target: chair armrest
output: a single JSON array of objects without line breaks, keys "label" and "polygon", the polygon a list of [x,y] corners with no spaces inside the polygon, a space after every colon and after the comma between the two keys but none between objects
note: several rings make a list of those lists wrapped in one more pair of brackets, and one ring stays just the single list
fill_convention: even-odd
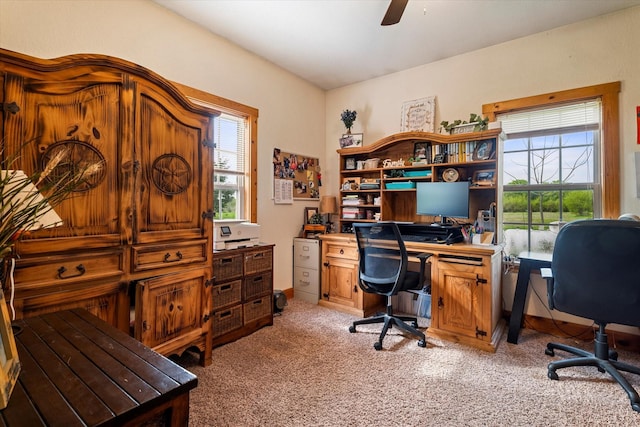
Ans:
[{"label": "chair armrest", "polygon": [[[424,279],[426,267],[426,261],[434,254],[430,253],[421,253],[416,255],[420,262],[420,280],[423,281]],[[426,285],[425,286],[423,282],[423,289],[428,288],[428,292],[430,293],[430,288],[431,288],[430,284]]]},{"label": "chair armrest", "polygon": [[542,278],[546,279],[547,283],[547,293],[549,309],[554,309],[553,296],[554,282],[553,271],[549,268],[541,268],[540,271]]}]

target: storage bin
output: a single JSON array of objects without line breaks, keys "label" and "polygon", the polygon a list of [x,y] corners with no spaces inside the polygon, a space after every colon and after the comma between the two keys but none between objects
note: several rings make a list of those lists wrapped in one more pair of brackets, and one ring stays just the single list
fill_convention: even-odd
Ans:
[{"label": "storage bin", "polygon": [[212,309],[214,310],[226,306],[240,303],[242,299],[242,281],[241,279],[218,285],[212,286]]},{"label": "storage bin", "polygon": [[411,189],[415,188],[416,184],[413,182],[395,182],[391,183],[386,183],[385,185],[386,189]]},{"label": "storage bin", "polygon": [[223,310],[213,313],[212,318],[212,337],[214,338],[239,328],[243,326],[243,305],[238,305],[225,310]]},{"label": "storage bin", "polygon": [[243,305],[244,322],[245,324],[259,319],[265,317],[270,317],[272,314],[272,299],[270,295],[248,302]]},{"label": "storage bin", "polygon": [[244,294],[243,296],[245,300],[268,293],[272,293],[272,276],[271,272],[265,273],[258,275],[248,277],[244,279],[244,284],[243,288]]},{"label": "storage bin", "polygon": [[372,158],[367,160],[366,160],[364,164],[364,169],[373,169],[378,168],[379,163],[380,159],[378,158]]},{"label": "storage bin", "polygon": [[406,176],[404,177],[426,177],[431,176],[431,170],[417,170],[413,171],[405,171],[404,175]]},{"label": "storage bin", "polygon": [[237,255],[232,255],[224,257],[214,257],[213,262],[213,273],[216,281],[221,282],[236,277],[242,276],[243,272],[243,257],[241,253]]},{"label": "storage bin", "polygon": [[247,253],[245,256],[245,267],[244,271],[245,275],[246,275],[272,269],[272,252],[271,248],[266,250],[258,251]]}]

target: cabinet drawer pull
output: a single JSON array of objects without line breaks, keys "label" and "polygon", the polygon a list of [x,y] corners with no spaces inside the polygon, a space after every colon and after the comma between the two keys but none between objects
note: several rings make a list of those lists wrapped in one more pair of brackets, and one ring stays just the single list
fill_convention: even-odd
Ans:
[{"label": "cabinet drawer pull", "polygon": [[344,255],[344,249],[340,249],[339,253],[342,255],[343,253]]},{"label": "cabinet drawer pull", "polygon": [[219,319],[223,319],[223,318],[231,316],[232,313],[231,310],[229,310],[219,314]]},{"label": "cabinet drawer pull", "polygon": [[166,253],[164,256],[164,258],[163,262],[167,263],[176,262],[182,260],[183,256],[181,252],[177,251],[175,255],[176,255],[176,258],[174,259],[169,259],[171,258],[171,254],[170,253]]},{"label": "cabinet drawer pull", "polygon": [[57,277],[60,279],[67,279],[81,276],[85,274],[86,270],[82,263],[75,267],[78,272],[79,273],[72,274],[65,277],[63,277],[63,274],[68,271],[67,270],[64,266],[61,266],[57,271]]}]

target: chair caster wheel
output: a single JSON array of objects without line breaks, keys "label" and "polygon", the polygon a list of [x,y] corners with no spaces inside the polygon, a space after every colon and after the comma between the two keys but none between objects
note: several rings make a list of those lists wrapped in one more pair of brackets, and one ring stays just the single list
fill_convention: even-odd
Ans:
[{"label": "chair caster wheel", "polygon": [[637,412],[640,412],[640,403],[632,403],[631,405],[633,410]]},{"label": "chair caster wheel", "polygon": [[349,326],[349,332],[351,333],[355,333],[356,331],[356,327],[354,325],[350,325],[352,326]]},{"label": "chair caster wheel", "polygon": [[417,329],[419,327],[417,321],[412,321],[411,325],[412,327]]},{"label": "chair caster wheel", "polygon": [[549,370],[548,373],[548,378],[552,379],[553,380],[559,380],[559,378],[556,372],[554,371]]},{"label": "chair caster wheel", "polygon": [[549,356],[554,356],[555,354],[553,349],[547,348],[545,350],[545,354]]},{"label": "chair caster wheel", "polygon": [[418,346],[421,347],[426,347],[426,340],[419,340],[418,342]]},{"label": "chair caster wheel", "polygon": [[382,343],[378,342],[374,343],[374,346],[373,346],[375,350],[380,351],[382,348]]},{"label": "chair caster wheel", "polygon": [[617,351],[611,350],[609,352],[609,359],[616,361],[618,360],[618,355]]}]

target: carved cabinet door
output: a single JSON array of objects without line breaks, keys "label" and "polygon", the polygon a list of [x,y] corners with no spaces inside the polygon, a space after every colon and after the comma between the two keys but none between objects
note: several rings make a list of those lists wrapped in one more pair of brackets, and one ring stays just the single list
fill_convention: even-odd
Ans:
[{"label": "carved cabinet door", "polygon": [[212,174],[213,153],[210,142],[212,116],[191,112],[176,104],[175,100],[150,87],[140,85],[138,92],[138,132],[135,163],[137,168],[133,190],[133,197],[135,208],[135,221],[133,233],[133,243],[137,244],[180,239],[191,239],[202,238],[211,222],[206,216],[212,208],[213,191]]},{"label": "carved cabinet door", "polygon": [[7,167],[24,170],[28,176],[42,170],[49,160],[62,150],[68,150],[69,155],[57,168],[55,173],[63,173],[77,170],[80,164],[102,163],[102,170],[91,177],[55,209],[64,222],[62,226],[40,230],[27,237],[21,245],[21,254],[50,251],[50,243],[40,242],[41,238],[69,238],[55,243],[59,249],[72,249],[80,247],[113,246],[120,244],[121,220],[120,212],[122,208],[118,193],[121,162],[126,161],[127,141],[122,141],[122,110],[123,76],[118,73],[104,73],[94,78],[88,74],[59,80],[51,78],[13,75],[7,72],[4,76],[4,103],[15,103],[19,110],[12,114],[4,114],[3,144],[4,150],[3,157],[6,161],[17,154],[17,160]]},{"label": "carved cabinet door", "polygon": [[[136,296],[137,301],[135,319],[135,336],[145,345],[154,348],[162,344],[168,345],[170,349],[179,348],[182,343],[186,344],[192,342],[205,334],[203,315],[203,299],[205,279],[202,269],[192,269],[181,273],[165,275],[143,280],[137,281]],[[162,348],[157,350],[163,353]]]}]

